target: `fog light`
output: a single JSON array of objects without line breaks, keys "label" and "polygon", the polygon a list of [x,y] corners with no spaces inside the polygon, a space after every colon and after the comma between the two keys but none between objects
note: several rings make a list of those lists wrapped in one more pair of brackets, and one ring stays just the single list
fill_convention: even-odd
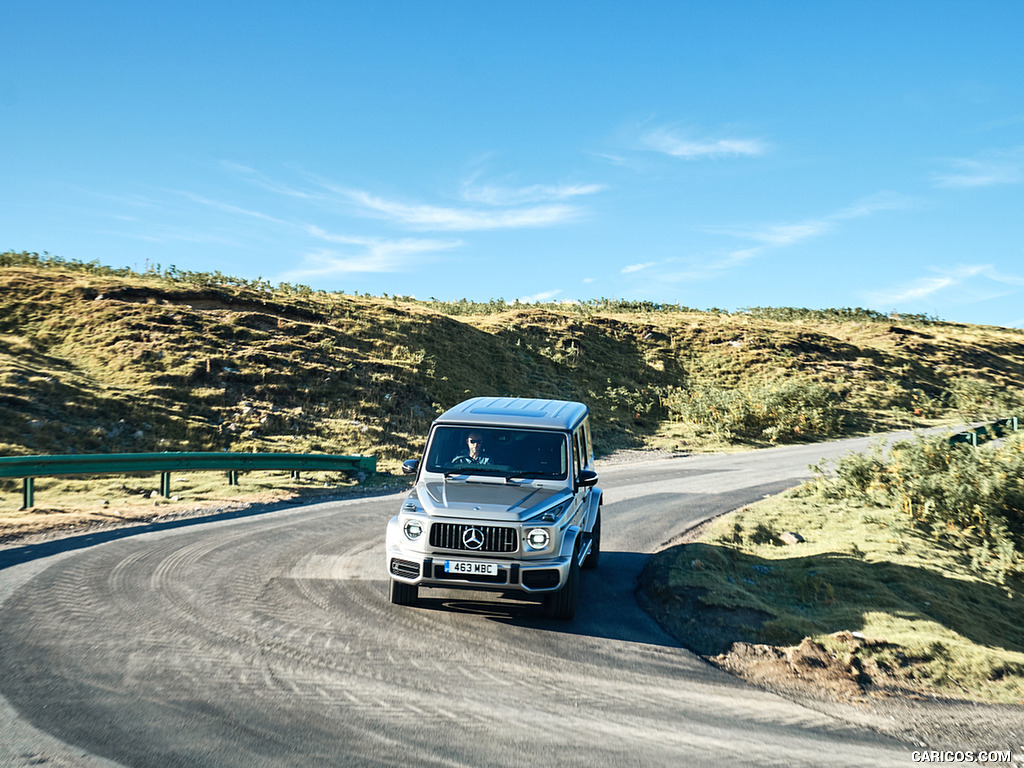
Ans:
[{"label": "fog light", "polygon": [[529,547],[535,550],[541,550],[547,547],[550,540],[550,536],[547,530],[542,528],[536,528],[528,531],[526,538],[526,542]]},{"label": "fog light", "polygon": [[423,528],[419,521],[415,519],[408,519],[404,526],[404,532],[407,538],[414,541],[418,539],[423,534]]}]

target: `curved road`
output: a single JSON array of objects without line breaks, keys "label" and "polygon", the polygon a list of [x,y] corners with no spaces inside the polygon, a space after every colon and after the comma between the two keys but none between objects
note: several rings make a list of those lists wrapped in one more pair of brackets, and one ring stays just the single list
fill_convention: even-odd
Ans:
[{"label": "curved road", "polygon": [[419,608],[399,608],[388,602],[383,560],[384,525],[399,504],[399,496],[344,501],[137,532],[125,531],[0,550],[0,765],[132,766],[521,766],[541,763],[564,766],[775,765],[909,765],[913,747],[753,688],[703,662],[677,644],[638,607],[632,591],[647,555],[697,522],[794,485],[818,459],[867,445],[857,441],[603,467],[604,549],[600,569],[584,573],[581,609],[572,623],[544,619],[539,604],[498,599],[484,594],[424,590]]}]

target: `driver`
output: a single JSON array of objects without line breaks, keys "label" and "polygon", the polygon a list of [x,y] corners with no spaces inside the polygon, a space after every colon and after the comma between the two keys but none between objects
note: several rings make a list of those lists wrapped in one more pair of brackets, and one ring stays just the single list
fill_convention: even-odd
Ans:
[{"label": "driver", "polygon": [[483,440],[483,436],[480,432],[474,431],[469,433],[466,440],[466,450],[455,457],[452,461],[453,464],[476,464],[481,465],[490,463],[490,457],[486,455],[486,448]]}]

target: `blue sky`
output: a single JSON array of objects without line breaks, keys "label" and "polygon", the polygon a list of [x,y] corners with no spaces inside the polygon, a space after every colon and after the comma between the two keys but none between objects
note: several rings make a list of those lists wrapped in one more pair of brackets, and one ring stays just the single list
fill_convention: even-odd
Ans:
[{"label": "blue sky", "polygon": [[8,2],[0,31],[0,249],[34,251],[140,269],[153,264],[310,285],[320,289],[445,299],[570,300],[609,297],[732,309],[754,306],[855,307],[929,314],[955,321],[1024,327],[1024,4],[1017,2],[443,2]]}]

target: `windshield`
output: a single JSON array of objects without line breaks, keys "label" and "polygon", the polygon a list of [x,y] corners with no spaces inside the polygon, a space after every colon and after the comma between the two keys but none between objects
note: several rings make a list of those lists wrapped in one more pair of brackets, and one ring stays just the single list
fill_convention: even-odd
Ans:
[{"label": "windshield", "polygon": [[449,474],[454,473],[493,474],[497,476],[563,480],[567,477],[567,442],[565,433],[539,430],[438,426],[433,432],[426,459],[427,471]]}]

